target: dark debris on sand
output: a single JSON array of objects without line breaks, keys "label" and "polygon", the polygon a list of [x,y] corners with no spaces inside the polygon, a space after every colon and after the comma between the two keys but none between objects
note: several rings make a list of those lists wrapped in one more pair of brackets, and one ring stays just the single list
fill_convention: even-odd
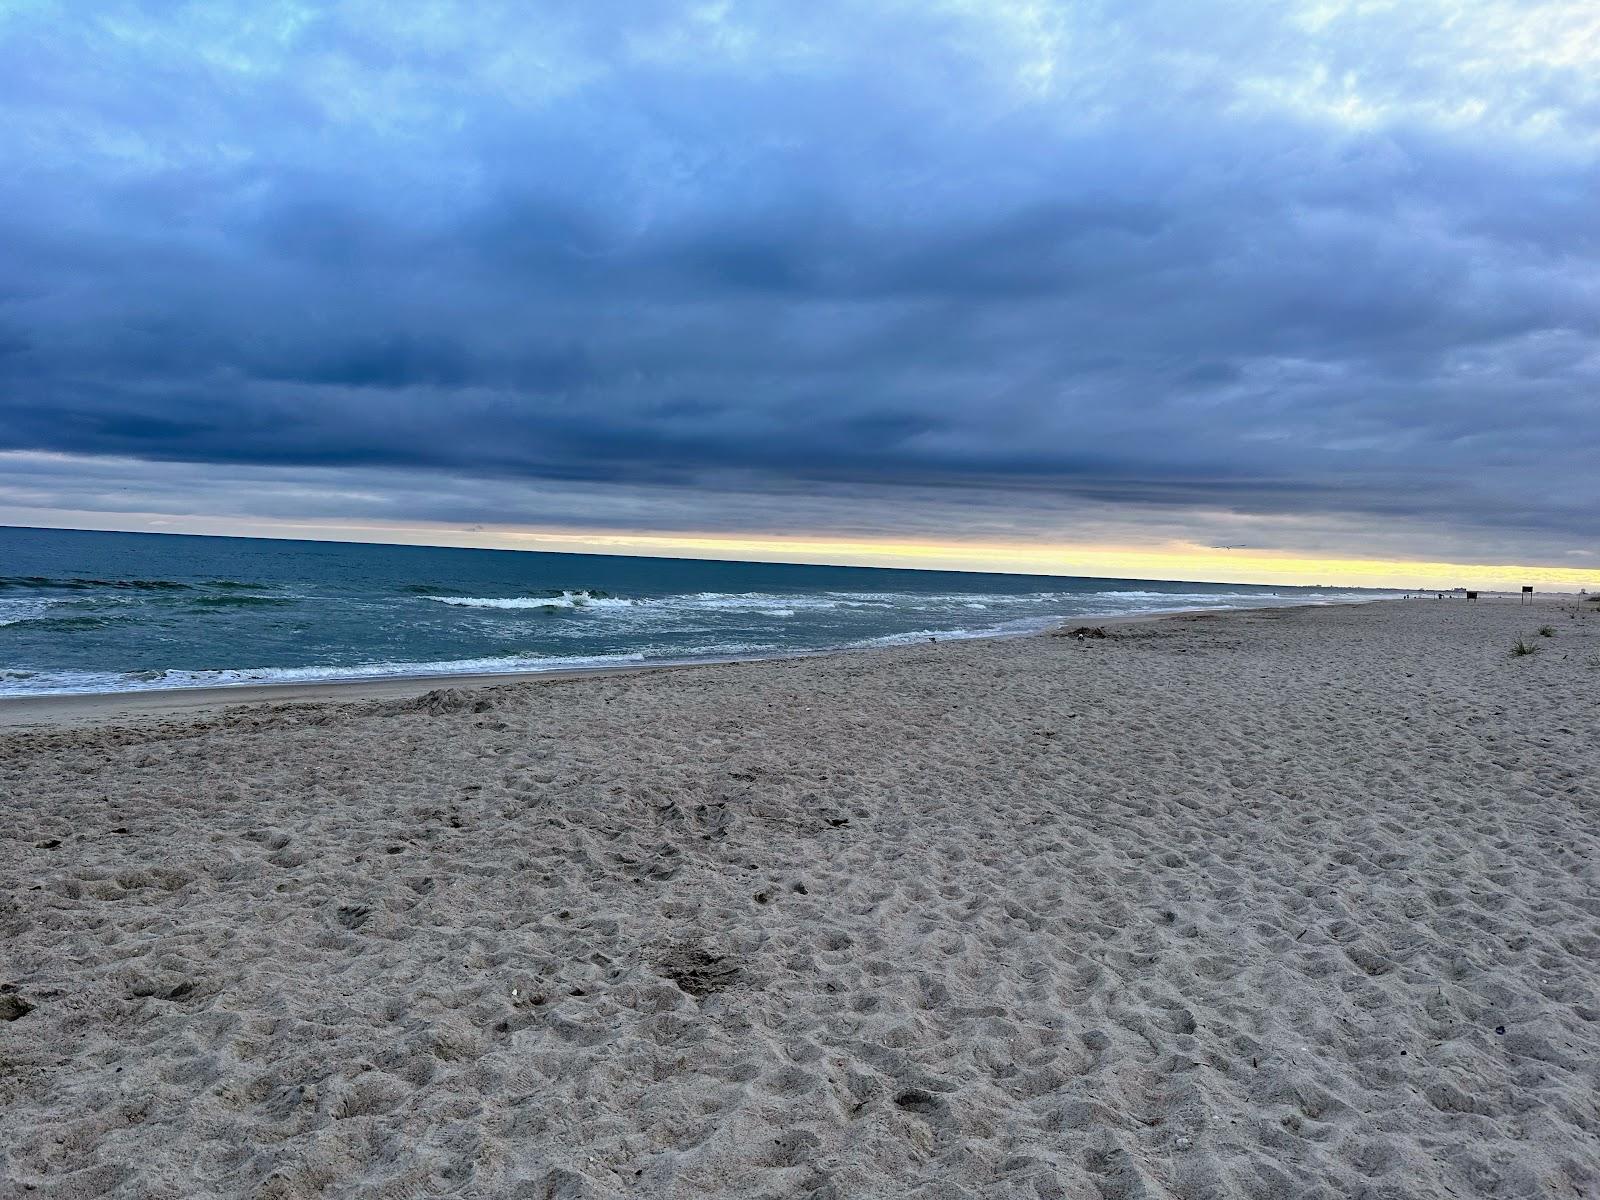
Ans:
[{"label": "dark debris on sand", "polygon": [[724,990],[738,981],[740,968],[725,956],[712,953],[703,946],[691,943],[670,947],[657,959],[654,965],[660,974],[674,983],[687,994],[698,997]]},{"label": "dark debris on sand", "polygon": [[414,713],[423,713],[434,716],[487,712],[495,709],[495,702],[487,696],[458,688],[444,688],[430,691],[411,699],[396,701],[384,706],[384,711],[395,714]]}]

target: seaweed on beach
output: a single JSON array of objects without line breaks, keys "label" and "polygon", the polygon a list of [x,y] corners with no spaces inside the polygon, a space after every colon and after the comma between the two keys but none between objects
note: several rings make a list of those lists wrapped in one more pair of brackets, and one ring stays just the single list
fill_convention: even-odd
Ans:
[{"label": "seaweed on beach", "polygon": [[1050,636],[1065,638],[1075,638],[1080,640],[1091,639],[1107,639],[1114,636],[1103,627],[1080,626],[1069,630],[1065,629],[1056,631]]},{"label": "seaweed on beach", "polygon": [[487,696],[458,688],[443,688],[429,691],[416,697],[392,702],[383,706],[383,711],[390,714],[421,713],[433,716],[439,716],[492,711],[496,706],[495,702]]},{"label": "seaweed on beach", "polygon": [[654,964],[658,972],[691,996],[700,997],[728,988],[738,980],[741,969],[727,957],[713,953],[700,944],[688,943],[669,947]]}]

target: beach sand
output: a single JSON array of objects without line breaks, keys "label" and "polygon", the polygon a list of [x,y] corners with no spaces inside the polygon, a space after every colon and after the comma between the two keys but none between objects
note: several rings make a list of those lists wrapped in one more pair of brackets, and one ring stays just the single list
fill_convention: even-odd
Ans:
[{"label": "beach sand", "polygon": [[0,737],[0,1197],[750,1197],[1597,1197],[1600,1177],[1600,604],[1418,601],[1188,617],[1116,627],[1104,641],[1054,637],[919,645],[862,654],[168,715],[88,728],[64,722]]}]

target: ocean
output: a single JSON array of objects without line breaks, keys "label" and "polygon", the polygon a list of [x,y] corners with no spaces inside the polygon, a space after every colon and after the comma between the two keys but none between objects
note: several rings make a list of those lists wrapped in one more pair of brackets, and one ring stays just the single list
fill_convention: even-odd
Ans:
[{"label": "ocean", "polygon": [[533,671],[782,655],[925,640],[1021,634],[1071,619],[1172,611],[1364,600],[1393,594],[1379,591],[781,564],[0,527],[0,695],[101,692],[241,684]]}]

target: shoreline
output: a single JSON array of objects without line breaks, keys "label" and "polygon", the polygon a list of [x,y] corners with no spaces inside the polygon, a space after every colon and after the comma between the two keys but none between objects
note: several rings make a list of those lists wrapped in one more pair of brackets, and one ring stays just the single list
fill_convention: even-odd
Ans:
[{"label": "shoreline", "polygon": [[[276,681],[95,692],[69,692],[0,696],[0,732],[85,725],[112,725],[144,719],[165,720],[206,715],[241,706],[343,703],[407,699],[440,689],[483,690],[595,678],[884,653],[929,644],[923,640],[874,646],[842,646],[759,655],[497,672],[422,674],[321,681]],[[1199,606],[1145,613],[1105,616],[1085,614],[1061,618],[1058,624],[1035,630],[991,633],[943,639],[939,644],[996,642],[1048,637],[1069,625],[1090,624],[1110,628],[1205,614],[1227,614],[1363,606],[1399,602],[1393,597],[1383,599],[1255,606]]]}]

